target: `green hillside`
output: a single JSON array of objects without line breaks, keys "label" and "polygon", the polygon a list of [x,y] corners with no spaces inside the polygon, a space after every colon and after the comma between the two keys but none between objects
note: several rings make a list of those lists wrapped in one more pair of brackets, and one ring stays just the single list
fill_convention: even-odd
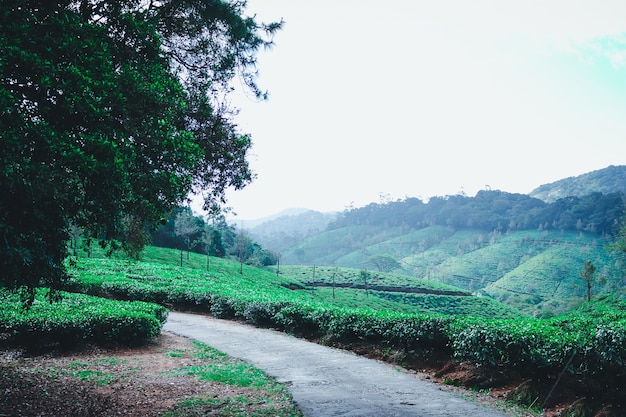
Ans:
[{"label": "green hillside", "polygon": [[301,281],[307,291],[317,299],[336,306],[355,308],[370,308],[376,310],[382,310],[468,316],[509,318],[521,316],[521,312],[487,297],[476,297],[460,288],[425,279],[417,278],[406,275],[381,272],[371,272],[355,269],[334,267],[282,266],[281,274]]},{"label": "green hillside", "polygon": [[[378,273],[375,268],[368,260],[372,255],[383,254],[393,257],[401,265],[394,273],[408,277],[404,280],[410,286],[422,281],[427,281],[450,285],[469,292],[479,292],[530,314],[549,315],[563,311],[579,303],[584,295],[584,283],[578,278],[586,260],[591,260],[603,282],[594,289],[596,295],[611,293],[621,288],[620,262],[606,249],[607,238],[586,232],[539,230],[510,231],[504,234],[473,229],[457,230],[440,226],[432,226],[367,246],[364,242],[362,247],[342,255],[347,249],[331,251],[325,257],[315,259],[319,262],[318,271],[327,262],[340,267],[367,270]],[[341,233],[348,235],[350,231],[344,229],[317,235],[316,244]],[[304,253],[312,253],[308,245],[313,239],[301,244],[300,249]]]},{"label": "green hillside", "polygon": [[402,228],[381,228],[376,226],[362,225],[354,225],[348,227],[325,231],[306,238],[288,250],[282,253],[282,263],[289,264],[316,263],[324,265],[329,265],[335,263],[340,257],[365,248],[369,246],[403,234]]},{"label": "green hillside", "polygon": [[[93,258],[75,258],[69,267],[74,276],[69,288],[91,294],[146,301],[167,305],[181,305],[191,309],[201,309],[212,304],[212,314],[228,316],[228,311],[237,308],[236,303],[263,301],[279,304],[284,303],[309,304],[325,308],[351,308],[410,313],[457,314],[484,317],[518,317],[521,313],[492,300],[488,303],[483,299],[471,296],[457,288],[401,275],[381,274],[373,275],[367,288],[360,288],[360,270],[326,268],[281,267],[280,274],[274,268],[256,268],[225,259],[210,257],[208,265],[206,256],[190,253],[188,259],[185,255],[181,268],[179,251],[165,248],[147,247],[140,261],[104,257],[102,253],[94,252]],[[418,288],[423,292],[419,295],[411,292]],[[449,295],[458,292],[461,296]],[[312,286],[313,280],[318,285]]]},{"label": "green hillside", "polygon": [[[371,205],[343,213],[324,231],[306,238],[281,253],[282,265],[332,266],[377,272],[384,271],[454,286],[468,292],[489,296],[532,315],[549,316],[566,310],[583,300],[586,290],[580,274],[586,261],[592,262],[598,279],[593,288],[594,296],[622,291],[622,259],[606,250],[617,223],[624,214],[623,193],[606,194],[596,193],[581,197],[569,197],[549,203],[527,196],[496,191],[481,191],[475,197],[453,196],[432,199],[427,203],[414,199]],[[384,266],[376,262],[382,257],[387,261]]]},{"label": "green hillside", "polygon": [[[590,261],[596,269],[592,296],[624,292],[624,259],[607,251],[606,246],[612,241],[616,226],[625,215],[626,166],[610,167],[542,186],[529,195],[507,193],[499,190],[481,190],[475,196],[455,195],[432,197],[427,202],[414,198],[385,203],[375,203],[343,212],[322,232],[309,236],[280,251],[282,265],[333,266],[378,272],[383,270],[423,280],[451,285],[472,293],[486,295],[532,315],[549,316],[566,310],[580,303],[586,296],[585,283],[579,278],[585,262]],[[383,267],[376,261],[382,258],[387,261]]]}]

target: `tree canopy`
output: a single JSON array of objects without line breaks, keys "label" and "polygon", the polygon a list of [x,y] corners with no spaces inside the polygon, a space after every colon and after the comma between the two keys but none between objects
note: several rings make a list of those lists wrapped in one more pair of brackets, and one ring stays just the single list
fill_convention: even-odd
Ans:
[{"label": "tree canopy", "polygon": [[271,45],[271,37],[280,27],[280,23],[262,24],[244,14],[245,2],[221,0],[123,0],[0,1],[0,139],[3,147],[0,156],[0,285],[31,290],[38,286],[59,288],[65,275],[64,262],[70,224],[84,229],[85,235],[111,247],[118,242],[128,250],[137,252],[146,241],[144,233],[189,196],[190,191],[202,192],[207,210],[223,205],[227,188],[242,188],[254,178],[246,159],[252,141],[249,135],[240,133],[234,121],[235,112],[224,104],[232,77],[239,76],[256,96],[264,96],[255,81],[257,51]]},{"label": "tree canopy", "polygon": [[458,195],[439,197],[433,197],[426,203],[413,197],[384,204],[372,204],[342,213],[327,229],[331,230],[352,225],[366,225],[378,227],[388,227],[405,226],[417,229],[436,224],[460,229],[471,228],[491,231],[524,230],[541,228],[548,229],[584,231],[599,234],[612,234],[615,220],[624,215],[624,193],[620,192],[605,194],[598,192],[592,192],[582,197],[573,196],[559,199],[552,203],[547,203],[527,195],[508,193],[497,190],[482,190],[473,197]]}]

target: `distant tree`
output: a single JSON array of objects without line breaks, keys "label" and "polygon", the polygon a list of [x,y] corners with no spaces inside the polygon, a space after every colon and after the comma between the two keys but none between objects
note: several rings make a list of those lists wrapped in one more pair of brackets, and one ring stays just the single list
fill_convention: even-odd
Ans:
[{"label": "distant tree", "polygon": [[278,254],[275,252],[264,248],[257,243],[253,243],[252,248],[252,253],[251,260],[250,264],[254,266],[261,267],[275,265],[278,263]]},{"label": "distant tree", "polygon": [[369,291],[368,287],[370,278],[371,276],[370,272],[363,270],[361,270],[360,273],[360,277],[364,284],[367,298],[369,295]]},{"label": "distant tree", "polygon": [[256,53],[260,48],[271,45],[271,35],[282,26],[278,23],[264,25],[244,15],[245,2],[225,0],[200,1],[184,0],[143,1],[135,0],[91,0],[37,1],[19,0],[0,3],[0,142],[2,146],[0,164],[0,285],[14,289],[23,288],[26,302],[32,302],[37,286],[59,289],[67,275],[63,262],[67,254],[68,226],[71,222],[108,249],[121,247],[136,255],[145,244],[146,229],[150,229],[194,190],[204,191],[206,209],[215,209],[224,202],[226,189],[244,187],[253,178],[246,159],[251,143],[250,136],[240,133],[233,121],[235,112],[222,103],[235,75],[258,97],[265,97],[255,83]]},{"label": "distant tree", "polygon": [[585,282],[586,290],[586,297],[587,301],[591,301],[591,295],[592,287],[595,282],[595,276],[596,268],[591,261],[585,261],[584,265],[580,275],[581,279]]},{"label": "distant tree", "polygon": [[243,272],[243,265],[249,258],[253,252],[253,243],[251,239],[247,236],[245,232],[242,231],[236,236],[235,241],[235,245],[233,249],[238,260],[240,264],[240,274],[244,273]]},{"label": "distant tree", "polygon": [[609,250],[615,253],[624,258],[626,257],[626,213],[619,219],[615,220],[614,224],[613,233],[613,239],[609,246]]},{"label": "distant tree", "polygon": [[220,216],[212,222],[212,227],[219,231],[221,238],[221,242],[223,247],[225,251],[223,256],[232,255],[236,255],[236,250],[234,250],[237,234],[236,228],[232,225],[228,224],[223,216]]},{"label": "distant tree", "polygon": [[368,257],[367,262],[377,268],[378,272],[389,272],[393,270],[398,269],[401,267],[400,263],[391,256],[382,254],[372,255],[372,256]]},{"label": "distant tree", "polygon": [[211,226],[205,224],[200,238],[200,243],[203,247],[206,258],[206,269],[208,273],[210,270],[210,258],[213,254],[214,257],[219,251],[218,246],[221,245],[221,238],[219,232]]},{"label": "distant tree", "polygon": [[[184,240],[187,252],[187,260],[189,260],[189,253],[191,249],[192,241],[192,236],[196,234],[202,230],[201,226],[199,225],[198,220],[193,214],[189,208],[185,209],[177,214],[174,225],[175,234]],[[181,247],[181,267],[183,257]]]},{"label": "distant tree", "polygon": [[225,253],[225,250],[222,243],[222,239],[220,231],[213,227],[209,225],[205,225],[202,234],[200,242],[202,243],[204,252],[208,255],[219,257],[224,257]]},{"label": "distant tree", "polygon": [[617,262],[619,263],[622,274],[622,280],[626,274],[626,211],[620,218],[614,221],[612,237],[612,242],[607,246],[608,250],[618,258]]},{"label": "distant tree", "polygon": [[75,224],[71,223],[69,226],[68,231],[70,238],[70,247],[72,250],[72,254],[73,256],[77,256],[78,243],[80,238],[82,234],[82,230],[77,226]]}]

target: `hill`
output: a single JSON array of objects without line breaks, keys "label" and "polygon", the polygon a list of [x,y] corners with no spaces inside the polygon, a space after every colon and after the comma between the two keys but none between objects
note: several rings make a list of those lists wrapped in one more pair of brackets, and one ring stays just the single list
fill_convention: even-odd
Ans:
[{"label": "hill", "polygon": [[[577,304],[584,295],[583,286],[579,276],[585,262],[590,261],[595,265],[599,279],[593,290],[597,294],[623,292],[622,271],[623,261],[606,250],[617,222],[624,214],[624,192],[612,192],[626,184],[626,167],[611,167],[560,182],[562,190],[577,190],[577,194],[548,202],[530,195],[508,193],[497,190],[482,190],[473,197],[462,195],[435,197],[426,202],[413,198],[382,204],[375,203],[338,214],[324,230],[301,238],[282,242],[281,261],[284,265],[335,266],[380,272],[381,265],[375,261],[384,257],[394,266],[391,271],[421,280],[426,279],[456,286],[466,291],[488,295],[533,315],[548,316],[568,309]],[[287,233],[288,225],[283,222],[282,233]],[[611,190],[607,194],[598,190]]]},{"label": "hill", "polygon": [[337,213],[326,213],[310,210],[302,210],[298,209],[285,211],[280,214],[265,221],[255,221],[245,222],[244,225],[252,238],[266,248],[280,252],[287,249],[299,241],[314,234],[324,231],[333,220],[337,218]]},{"label": "hill", "polygon": [[295,216],[311,211],[311,210],[304,208],[289,208],[283,210],[278,213],[268,216],[256,219],[249,219],[240,221],[240,227],[247,229],[251,229],[265,223],[271,222],[276,219],[283,217]]},{"label": "hill", "polygon": [[612,166],[580,175],[563,179],[547,184],[542,185],[531,191],[530,196],[548,202],[553,202],[561,198],[572,196],[580,197],[588,194],[592,192],[599,192],[606,194],[626,191],[626,166]]}]

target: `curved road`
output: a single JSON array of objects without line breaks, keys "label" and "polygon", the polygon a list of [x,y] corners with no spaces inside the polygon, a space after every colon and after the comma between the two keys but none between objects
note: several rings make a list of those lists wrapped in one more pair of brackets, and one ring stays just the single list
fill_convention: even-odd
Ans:
[{"label": "curved road", "polygon": [[163,330],[202,342],[234,357],[245,360],[288,386],[295,402],[307,417],[353,416],[358,417],[400,417],[409,416],[432,417],[503,417],[504,415],[487,409],[440,390],[436,385],[426,382],[381,362],[365,358],[340,350],[326,347],[270,330],[257,328],[243,324],[204,316],[175,312],[171,312]]}]

